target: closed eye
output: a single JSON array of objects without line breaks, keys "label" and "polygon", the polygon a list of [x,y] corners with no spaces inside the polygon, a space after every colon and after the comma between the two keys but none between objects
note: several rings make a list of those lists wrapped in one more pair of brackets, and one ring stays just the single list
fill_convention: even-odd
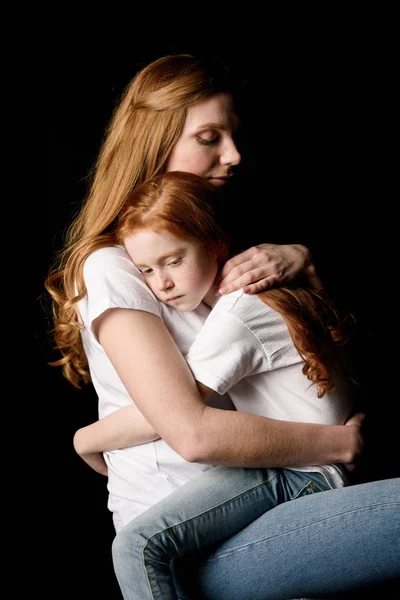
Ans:
[{"label": "closed eye", "polygon": [[219,141],[219,137],[218,135],[211,139],[212,140],[207,140],[203,138],[200,136],[196,136],[196,139],[200,144],[205,145],[211,145],[215,144]]},{"label": "closed eye", "polygon": [[167,262],[167,267],[171,266],[175,266],[181,263],[182,262],[182,258],[176,258],[178,259],[173,259],[175,260],[169,262],[168,264]]}]

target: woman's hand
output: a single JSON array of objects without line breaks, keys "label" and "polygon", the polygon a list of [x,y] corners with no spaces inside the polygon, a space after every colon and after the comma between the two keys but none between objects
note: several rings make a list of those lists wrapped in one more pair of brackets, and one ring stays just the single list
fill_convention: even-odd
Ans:
[{"label": "woman's hand", "polygon": [[364,433],[363,428],[366,416],[362,413],[355,413],[345,424],[345,426],[352,427],[355,435],[354,440],[354,449],[353,456],[350,462],[344,464],[346,470],[350,473],[354,472],[358,465],[364,451]]},{"label": "woman's hand", "polygon": [[243,288],[244,293],[252,294],[261,292],[272,287],[281,286],[292,280],[309,266],[311,258],[310,251],[305,246],[297,244],[293,245],[266,244],[255,246],[241,253],[236,255],[226,262],[221,272],[218,284],[218,294],[223,295]]}]

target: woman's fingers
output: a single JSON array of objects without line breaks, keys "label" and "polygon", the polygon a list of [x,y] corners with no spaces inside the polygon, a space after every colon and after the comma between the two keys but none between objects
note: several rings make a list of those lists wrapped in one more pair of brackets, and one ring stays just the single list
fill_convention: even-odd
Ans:
[{"label": "woman's fingers", "polygon": [[304,269],[309,262],[309,253],[307,248],[299,245],[286,245],[260,244],[234,256],[226,262],[221,272],[218,286],[218,290],[221,295],[242,289],[247,293],[258,293],[271,287],[283,285],[295,277],[298,273]]}]

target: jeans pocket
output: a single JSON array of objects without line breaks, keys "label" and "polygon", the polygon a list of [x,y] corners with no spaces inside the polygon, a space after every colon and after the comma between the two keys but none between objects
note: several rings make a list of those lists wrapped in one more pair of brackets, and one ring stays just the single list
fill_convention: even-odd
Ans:
[{"label": "jeans pocket", "polygon": [[299,491],[295,498],[297,498],[317,493],[322,491],[326,491],[332,489],[328,483],[324,475],[316,472],[311,474],[313,475],[310,478]]}]

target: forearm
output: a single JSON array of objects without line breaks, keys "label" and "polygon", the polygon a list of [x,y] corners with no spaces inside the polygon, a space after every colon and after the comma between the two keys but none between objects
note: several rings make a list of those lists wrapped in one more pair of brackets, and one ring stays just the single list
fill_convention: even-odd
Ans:
[{"label": "forearm", "polygon": [[134,404],[132,404],[115,411],[93,423],[78,430],[74,437],[74,447],[77,453],[82,457],[87,454],[115,450],[137,445],[152,441],[160,437],[154,429],[144,417]]},{"label": "forearm", "polygon": [[228,414],[205,407],[203,420],[198,423],[196,444],[191,444],[192,456],[189,452],[186,460],[223,465],[249,467],[282,467],[355,462],[362,447],[360,428],[355,427],[324,425],[308,423],[298,423],[275,420],[239,412],[232,412]]},{"label": "forearm", "polygon": [[108,476],[108,468],[103,456],[101,452],[93,452],[95,453],[80,454],[79,455],[88,466],[101,475]]}]

